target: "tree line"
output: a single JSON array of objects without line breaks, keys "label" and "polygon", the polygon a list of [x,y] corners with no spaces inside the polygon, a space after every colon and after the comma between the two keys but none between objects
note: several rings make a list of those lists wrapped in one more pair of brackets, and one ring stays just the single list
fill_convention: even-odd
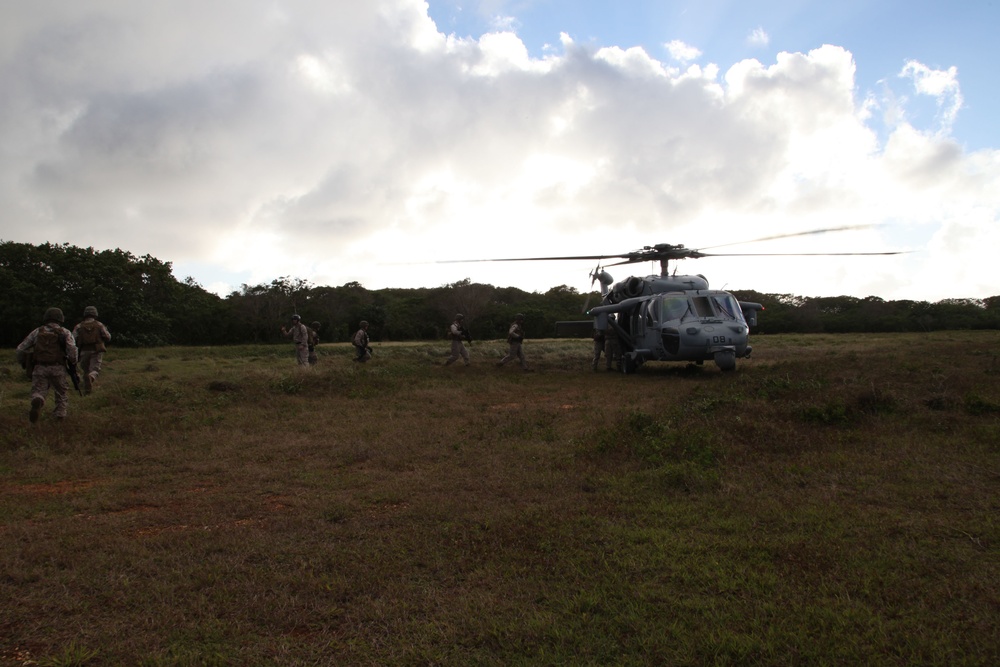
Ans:
[{"label": "tree line", "polygon": [[[137,256],[122,250],[99,250],[52,243],[37,245],[0,241],[0,338],[5,346],[14,347],[39,322],[46,307],[61,307],[69,327],[81,320],[84,307],[94,305],[114,336],[115,346],[210,345],[277,342],[281,339],[279,328],[298,312],[306,323],[319,321],[322,342],[347,342],[362,319],[368,321],[372,341],[442,340],[454,315],[461,312],[475,340],[504,338],[515,313],[524,313],[526,335],[530,338],[553,337],[556,321],[585,319],[583,305],[599,303],[599,295],[582,293],[563,284],[543,293],[462,281],[433,288],[369,290],[355,281],[338,286],[316,286],[298,277],[279,277],[266,284],[246,285],[223,297],[207,291],[191,278],[175,279],[171,264],[148,255]],[[1000,295],[984,299],[950,299],[933,303],[918,301],[886,301],[876,297],[805,297],[732,290],[737,299],[762,303],[766,309],[759,317],[758,333],[820,332],[888,332],[1000,328]]]}]

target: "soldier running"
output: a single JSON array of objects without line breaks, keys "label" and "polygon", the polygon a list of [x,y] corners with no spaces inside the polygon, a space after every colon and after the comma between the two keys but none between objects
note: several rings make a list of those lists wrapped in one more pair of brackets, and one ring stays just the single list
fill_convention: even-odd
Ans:
[{"label": "soldier running", "polygon": [[96,385],[101,368],[103,356],[106,349],[106,344],[111,342],[111,334],[105,325],[97,320],[98,312],[96,306],[87,306],[84,310],[84,319],[73,330],[73,334],[79,353],[79,366],[83,372],[84,394],[90,394]]},{"label": "soldier running", "polygon": [[509,345],[509,353],[496,364],[501,367],[512,359],[517,358],[522,369],[526,371],[528,370],[524,353],[523,354],[522,345],[524,338],[523,323],[525,318],[523,314],[518,313],[509,329],[507,341]]},{"label": "soldier running", "polygon": [[17,348],[18,359],[25,365],[34,364],[31,374],[32,382],[29,420],[33,423],[37,422],[50,387],[54,390],[55,405],[53,415],[60,420],[66,418],[68,405],[68,392],[67,371],[71,370],[75,375],[78,352],[73,335],[69,330],[63,327],[64,316],[60,308],[48,308],[44,314],[43,325],[32,331]]}]

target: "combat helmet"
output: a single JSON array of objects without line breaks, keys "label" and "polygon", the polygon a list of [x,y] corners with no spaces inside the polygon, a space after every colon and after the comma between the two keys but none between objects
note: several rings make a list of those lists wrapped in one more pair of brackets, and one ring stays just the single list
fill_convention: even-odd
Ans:
[{"label": "combat helmet", "polygon": [[56,322],[60,324],[64,323],[65,319],[61,308],[51,307],[45,311],[43,318],[43,323]]},{"label": "combat helmet", "polygon": [[98,318],[98,309],[94,306],[86,306],[83,312],[84,317],[89,317]]}]

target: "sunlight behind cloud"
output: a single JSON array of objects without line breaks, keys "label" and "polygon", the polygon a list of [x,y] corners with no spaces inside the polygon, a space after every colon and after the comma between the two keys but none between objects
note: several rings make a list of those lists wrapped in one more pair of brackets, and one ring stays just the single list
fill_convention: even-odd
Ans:
[{"label": "sunlight behind cloud", "polygon": [[[0,78],[5,94],[0,101],[0,238],[37,243],[51,241],[153,254],[178,265],[205,266],[210,260],[237,282],[295,275],[320,285],[358,281],[371,288],[444,284],[468,277],[542,291],[562,283],[586,288],[588,267],[535,262],[521,266],[432,264],[437,258],[619,253],[654,243],[715,244],[810,228],[870,223],[893,231],[783,242],[789,251],[858,246],[879,251],[911,243],[923,250],[903,260],[867,259],[774,262],[706,260],[681,267],[736,288],[917,298],[990,295],[990,265],[966,260],[983,252],[974,238],[992,239],[1000,213],[1000,159],[996,150],[968,151],[950,135],[964,104],[957,66],[934,69],[914,59],[885,73],[887,93],[859,91],[854,53],[834,44],[768,55],[747,47],[771,45],[761,27],[744,43],[748,23],[731,28],[734,59],[753,52],[759,58],[724,62],[682,40],[621,44],[570,38],[568,25],[542,57],[533,57],[511,5],[494,1],[483,16],[480,33],[443,34],[429,17],[424,0],[374,0],[358,3],[287,3],[222,1],[195,24],[182,4],[146,5],[109,0],[97,9],[56,11],[47,3],[16,3],[10,12],[32,19],[15,22]],[[964,277],[957,285],[927,278],[943,272]],[[45,40],[54,26],[80,40]],[[616,269],[617,278],[654,269],[637,266]],[[939,112],[932,120],[913,112],[918,103]],[[490,26],[488,16],[511,17]]]}]

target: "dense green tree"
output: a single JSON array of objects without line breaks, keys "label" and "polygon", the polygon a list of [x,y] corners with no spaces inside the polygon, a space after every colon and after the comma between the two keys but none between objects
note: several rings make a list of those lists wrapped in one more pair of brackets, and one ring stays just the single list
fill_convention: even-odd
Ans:
[{"label": "dense green tree", "polygon": [[[190,278],[179,282],[172,274],[171,264],[147,255],[138,257],[120,249],[99,251],[62,244],[35,245],[0,241],[0,335],[5,345],[14,346],[39,322],[46,307],[62,307],[69,327],[81,319],[84,306],[97,305],[101,319],[111,328],[116,345],[208,344],[280,341],[280,328],[296,312],[307,322],[320,321],[323,342],[349,341],[361,320],[369,321],[372,340],[442,340],[455,313],[462,312],[475,339],[503,339],[516,313],[523,312],[529,339],[553,336],[556,321],[587,319],[582,312],[589,296],[563,284],[541,293],[462,280],[435,288],[369,290],[359,283],[350,282],[338,287],[314,286],[302,278],[283,276],[265,284],[243,285],[224,299],[207,291]],[[809,297],[735,290],[736,298],[764,305],[755,333],[918,331],[946,329],[1000,328],[1000,296],[978,299],[949,299],[934,303],[918,301],[886,301],[878,297]],[[598,305],[599,294],[591,293],[588,305]]]}]

